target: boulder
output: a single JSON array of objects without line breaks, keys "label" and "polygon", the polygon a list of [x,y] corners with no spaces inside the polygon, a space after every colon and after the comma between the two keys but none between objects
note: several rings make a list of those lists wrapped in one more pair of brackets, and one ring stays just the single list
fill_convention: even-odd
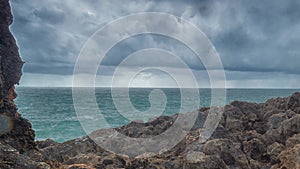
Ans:
[{"label": "boulder", "polygon": [[291,148],[289,148],[281,152],[278,156],[279,164],[276,166],[279,168],[285,169],[283,168],[290,169],[296,169],[300,168],[300,144],[296,144]]},{"label": "boulder", "polygon": [[274,143],[268,146],[267,149],[267,154],[270,156],[271,164],[274,164],[279,161],[278,160],[277,158],[280,153],[285,149],[284,145],[281,144],[277,142],[274,142]]},{"label": "boulder", "polygon": [[297,113],[300,113],[300,92],[297,92],[293,94],[289,97],[287,104],[287,108]]}]

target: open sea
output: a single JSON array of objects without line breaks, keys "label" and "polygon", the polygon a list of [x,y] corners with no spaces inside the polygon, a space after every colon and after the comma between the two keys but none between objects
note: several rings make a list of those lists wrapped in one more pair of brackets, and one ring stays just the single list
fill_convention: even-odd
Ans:
[{"label": "open sea", "polygon": [[[86,135],[78,120],[73,103],[72,92],[72,88],[53,88],[19,87],[17,89],[18,96],[15,101],[22,116],[30,120],[35,131],[37,140],[41,140],[49,138],[59,142],[63,142],[72,139]],[[229,103],[235,100],[253,102],[264,102],[268,99],[276,97],[285,97],[297,91],[300,91],[299,89],[227,89],[226,99],[226,103]],[[101,110],[101,112],[111,127],[115,127],[127,124],[131,121],[122,115],[121,116],[114,104],[110,88],[96,88],[95,91],[97,103]],[[154,89],[148,88],[131,88],[129,91],[129,96],[131,103],[137,111],[128,113],[130,116],[140,120],[146,121],[158,115],[155,113],[151,114],[147,113],[151,106],[149,99],[149,94]],[[181,96],[179,89],[171,88],[165,88],[161,89],[167,98],[165,109],[159,114],[166,115],[170,115],[180,112]],[[211,98],[211,89],[199,89],[200,107],[210,106]],[[89,109],[88,103],[84,103],[85,99],[84,94],[82,96],[82,107],[87,112],[93,111],[93,109]],[[91,117],[91,125],[95,123],[102,129],[108,126],[97,123],[97,119]],[[151,112],[155,112],[156,107],[152,107]],[[122,99],[122,95],[116,96]],[[156,108],[160,111],[161,106]]]}]

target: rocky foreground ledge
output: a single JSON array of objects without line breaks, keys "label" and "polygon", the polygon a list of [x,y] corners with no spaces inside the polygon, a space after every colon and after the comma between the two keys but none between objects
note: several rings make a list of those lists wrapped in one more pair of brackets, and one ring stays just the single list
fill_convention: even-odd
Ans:
[{"label": "rocky foreground ledge", "polygon": [[[264,103],[251,103],[235,101],[224,107],[225,112],[217,129],[209,140],[201,144],[198,141],[198,133],[200,128],[203,124],[203,119],[208,114],[209,108],[205,108],[198,110],[198,118],[193,128],[181,142],[172,149],[162,154],[151,157],[144,157],[136,158],[121,156],[108,152],[95,144],[89,137],[85,137],[73,140],[63,143],[59,143],[49,140],[35,142],[35,147],[29,150],[21,152],[8,143],[1,142],[0,146],[1,148],[0,156],[2,160],[0,164],[0,168],[70,168],[74,169],[103,168],[128,168],[132,169],[139,168],[159,169],[166,168],[186,168],[229,169],[267,169],[271,168],[275,169],[279,168],[284,169],[296,169],[300,168],[300,93],[295,93],[287,98],[281,98],[271,99]],[[133,122],[125,126],[115,129],[131,137],[147,137],[156,135],[161,133],[171,126],[177,115],[173,116],[162,116],[150,122],[144,123]],[[102,129],[94,133],[104,133],[107,129]]]},{"label": "rocky foreground ledge", "polygon": [[[9,30],[9,26],[12,22],[12,16],[8,0],[0,0],[0,7],[0,128],[0,169],[39,169],[60,168],[79,169],[126,168],[130,169],[143,168],[153,169],[174,168],[182,168],[233,169],[239,168],[244,169],[266,169],[270,168],[295,169],[300,169],[300,93],[295,93],[289,97],[272,99],[260,104],[235,101],[224,107],[223,117],[211,138],[202,144],[198,142],[198,135],[210,108],[203,108],[197,111],[198,117],[194,126],[180,143],[170,150],[158,155],[147,157],[147,153],[139,158],[121,156],[108,152],[95,144],[88,136],[63,143],[59,143],[49,140],[34,142],[35,136],[30,123],[19,114],[13,100],[16,96],[14,85],[18,83],[22,74],[21,70],[23,63],[19,56],[18,49],[14,39]],[[178,115],[159,117],[150,122],[144,123],[133,122],[116,130],[130,137],[149,137],[157,135],[168,129],[176,119]],[[111,129],[102,129],[91,134],[104,134]],[[130,148],[134,148],[135,144],[125,143]]]}]

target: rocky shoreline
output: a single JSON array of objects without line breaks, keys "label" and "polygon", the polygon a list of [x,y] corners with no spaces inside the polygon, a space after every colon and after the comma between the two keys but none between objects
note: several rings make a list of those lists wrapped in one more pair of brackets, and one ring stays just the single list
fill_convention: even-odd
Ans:
[{"label": "rocky shoreline", "polygon": [[[131,169],[138,168],[179,168],[221,168],[270,169],[268,168],[295,169],[300,168],[300,93],[295,93],[287,98],[281,98],[271,99],[264,103],[251,103],[235,101],[224,107],[224,113],[221,121],[210,139],[201,144],[198,141],[198,133],[203,124],[203,120],[208,113],[209,108],[201,109],[197,111],[198,117],[194,126],[180,143],[167,152],[149,157],[147,153],[137,158],[122,155],[122,156],[109,152],[99,146],[92,140],[88,136],[68,141],[64,143],[58,143],[49,139],[44,141],[37,141],[27,150],[20,149],[1,139],[0,142],[1,149],[0,156],[1,157],[0,168],[70,168],[74,169],[79,168],[83,169],[94,168],[127,168]],[[145,123],[133,122],[125,126],[115,129],[128,136],[137,138],[154,136],[161,133],[170,127],[176,119],[177,115],[171,116],[161,116],[150,122]],[[105,133],[111,129],[101,129],[92,133],[93,134]],[[15,137],[7,132],[6,137]]]},{"label": "rocky shoreline", "polygon": [[[141,155],[137,158],[111,153],[97,145],[90,137],[107,133],[110,129],[101,129],[90,134],[92,135],[62,143],[58,143],[49,139],[44,141],[35,141],[35,136],[29,121],[25,119],[17,112],[17,108],[13,100],[17,97],[13,86],[18,83],[22,74],[21,70],[23,63],[19,56],[17,45],[8,27],[12,22],[12,15],[8,0],[1,0],[0,6],[0,83],[0,168],[7,169],[46,169],[55,168],[78,169],[126,168],[130,169],[141,168],[155,169],[170,168],[200,168],[215,169],[222,168],[234,169],[238,168],[245,169],[296,169],[300,168],[300,93],[295,93],[288,97],[271,99],[263,103],[251,103],[235,101],[224,107],[224,113],[217,128],[210,139],[200,144],[198,136],[210,108],[201,108],[195,112],[198,116],[192,130],[186,131],[186,137],[178,144],[168,151],[152,156],[150,152]],[[158,135],[168,129],[176,119],[178,115],[162,116],[146,123],[132,122],[125,126],[114,129],[128,136],[138,138],[145,138]],[[135,148],[134,144],[126,143],[128,148]]]}]

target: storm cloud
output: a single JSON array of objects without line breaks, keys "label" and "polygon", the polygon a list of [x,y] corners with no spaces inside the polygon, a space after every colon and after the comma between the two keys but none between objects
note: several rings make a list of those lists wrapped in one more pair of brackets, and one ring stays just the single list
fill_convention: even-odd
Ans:
[{"label": "storm cloud", "polygon": [[[206,0],[200,1],[196,0],[184,1],[176,0],[162,1],[154,0],[122,1],[122,5],[118,0],[107,1],[57,0],[48,1],[38,0],[11,0],[14,22],[11,29],[17,40],[20,50],[21,56],[25,62],[23,82],[24,85],[33,86],[46,84],[57,77],[70,80],[59,81],[50,85],[59,86],[70,86],[71,78],[76,60],[82,47],[91,35],[104,25],[120,17],[141,12],[161,12],[175,15],[192,23],[202,30],[214,45],[220,56],[226,73],[228,87],[247,87],[300,88],[300,70],[297,65],[300,61],[300,2],[296,0],[289,0],[283,1],[279,0],[269,1],[253,0],[249,1],[227,0],[220,0],[216,1]],[[118,64],[130,54],[139,50],[149,48],[159,48],[168,50],[181,57],[184,62],[192,69],[195,75],[199,75],[198,81],[204,84],[204,88],[209,85],[205,68],[199,59],[185,46],[176,40],[157,35],[142,35],[129,38],[116,45],[107,55],[102,63],[99,72],[99,81],[105,84],[104,79],[109,79]],[[165,77],[155,72],[148,72],[154,77],[148,79],[167,85],[164,81]],[[136,61],[136,66],[148,64],[142,61]],[[177,68],[170,63],[165,63],[169,66]],[[128,71],[134,71],[134,68],[128,68]],[[167,29],[162,23],[161,28]]]}]

